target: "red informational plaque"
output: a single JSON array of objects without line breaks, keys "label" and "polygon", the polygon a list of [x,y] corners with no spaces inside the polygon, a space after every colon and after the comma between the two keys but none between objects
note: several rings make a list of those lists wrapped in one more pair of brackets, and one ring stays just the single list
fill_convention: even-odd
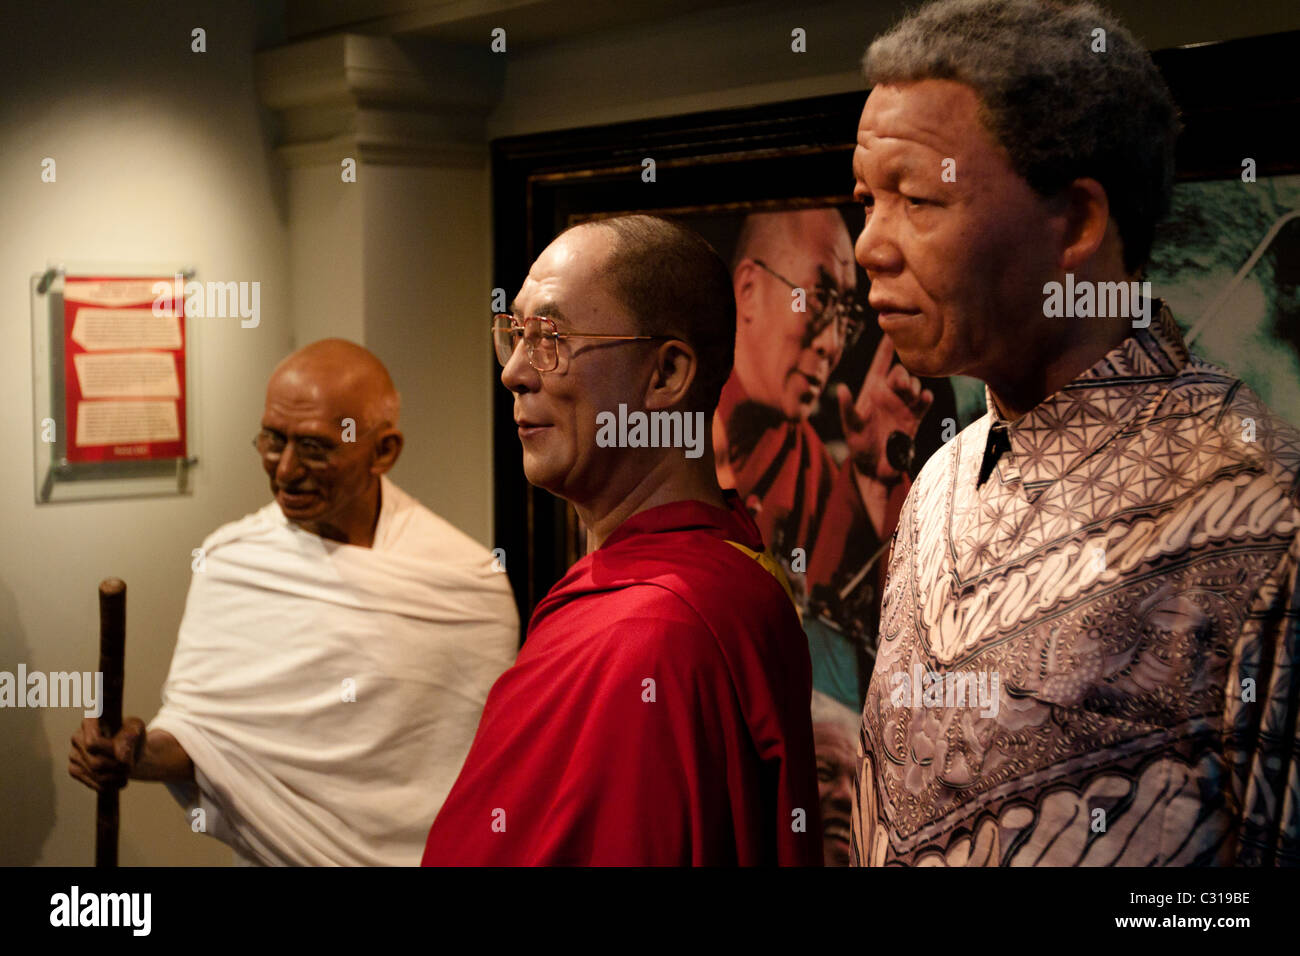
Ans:
[{"label": "red informational plaque", "polygon": [[186,347],[182,295],[172,295],[172,277],[67,277],[64,284],[64,389],[68,461],[75,463],[186,458]]}]

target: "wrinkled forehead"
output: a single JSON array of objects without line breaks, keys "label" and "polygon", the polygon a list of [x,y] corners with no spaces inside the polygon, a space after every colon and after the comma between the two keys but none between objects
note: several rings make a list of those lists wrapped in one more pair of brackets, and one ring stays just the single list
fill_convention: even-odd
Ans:
[{"label": "wrinkled forehead", "polygon": [[358,394],[347,376],[338,374],[337,370],[316,370],[297,366],[277,371],[268,382],[264,412],[264,423],[274,420],[286,424],[305,423],[341,427],[344,418],[349,417],[359,422]]},{"label": "wrinkled forehead", "polygon": [[865,161],[925,161],[935,156],[946,157],[967,153],[973,148],[993,146],[992,137],[982,124],[980,100],[972,87],[956,81],[928,79],[911,83],[878,85],[871,92],[860,116],[854,162],[856,168]]}]

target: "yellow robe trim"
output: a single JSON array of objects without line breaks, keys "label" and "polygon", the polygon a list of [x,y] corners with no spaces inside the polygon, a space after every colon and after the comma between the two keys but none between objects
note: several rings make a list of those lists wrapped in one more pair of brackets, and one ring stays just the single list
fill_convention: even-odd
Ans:
[{"label": "yellow robe trim", "polygon": [[760,566],[775,578],[782,587],[794,606],[802,623],[802,612],[794,596],[792,588],[786,575],[776,559],[766,550],[760,552],[752,550],[733,540],[727,539],[727,543],[731,545],[744,554],[758,562]]}]

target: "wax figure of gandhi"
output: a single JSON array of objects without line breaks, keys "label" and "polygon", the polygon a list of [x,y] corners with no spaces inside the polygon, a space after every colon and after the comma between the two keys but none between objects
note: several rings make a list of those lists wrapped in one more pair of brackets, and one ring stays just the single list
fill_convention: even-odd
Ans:
[{"label": "wax figure of gandhi", "polygon": [[[869,300],[907,368],[919,375],[967,374],[985,381],[988,411],[929,459],[909,493],[892,546],[877,660],[863,715],[853,821],[853,857],[862,864],[1166,865],[1300,863],[1296,734],[1300,433],[1275,417],[1239,379],[1189,353],[1169,311],[1135,287],[1171,188],[1177,113],[1149,56],[1112,18],[1094,6],[1019,0],[954,0],[925,7],[870,45],[864,65],[871,92],[861,117],[852,169],[867,218],[855,250],[871,281]],[[1063,319],[1056,296],[1073,286],[1075,317]]]},{"label": "wax figure of gandhi", "polygon": [[127,778],[166,782],[189,815],[178,826],[202,830],[232,845],[240,862],[307,865],[413,865],[419,861],[425,834],[464,759],[490,685],[514,659],[519,631],[510,589],[485,548],[409,497],[386,476],[402,452],[398,396],[382,363],[360,346],[336,339],[314,343],[283,360],[269,381],[262,427],[254,441],[276,500],[259,511],[217,530],[205,541],[196,565],[160,712],[146,730],[141,720],[129,717],[114,740],[101,735],[96,720],[86,720],[73,740],[69,772],[94,789],[124,785]]},{"label": "wax figure of gandhi", "polygon": [[[425,864],[593,864],[686,865],[820,864],[822,852],[810,711],[811,677],[809,651],[786,582],[737,496],[720,490],[706,430],[732,363],[735,307],[726,266],[702,237],[662,219],[633,215],[578,226],[561,234],[533,264],[509,314],[495,317],[494,333],[503,384],[512,391],[528,481],[574,503],[592,546],[537,606],[518,660],[493,687],[466,764],[428,836]],[[622,406],[635,415],[660,415],[691,424],[648,447],[632,423],[613,445],[601,423]]]}]

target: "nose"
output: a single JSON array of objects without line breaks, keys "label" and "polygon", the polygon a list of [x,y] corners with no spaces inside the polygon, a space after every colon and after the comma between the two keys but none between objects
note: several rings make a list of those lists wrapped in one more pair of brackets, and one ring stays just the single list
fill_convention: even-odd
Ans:
[{"label": "nose", "polygon": [[868,277],[874,279],[877,274],[890,274],[898,272],[902,266],[902,256],[895,238],[892,218],[883,203],[877,202],[874,208],[869,210],[862,230],[854,246],[856,261],[868,272]]},{"label": "nose", "polygon": [[820,357],[827,359],[833,368],[837,363],[844,345],[844,336],[837,318],[833,316],[811,341],[812,350]]},{"label": "nose", "polygon": [[296,444],[291,438],[282,451],[275,468],[275,479],[277,484],[282,486],[289,485],[306,471],[305,467],[296,455]]},{"label": "nose", "polygon": [[836,775],[830,794],[830,799],[833,804],[841,806],[846,809],[851,808],[853,793],[853,777],[851,773],[841,773]]},{"label": "nose", "polygon": [[520,393],[539,390],[541,384],[539,372],[532,367],[525,345],[521,336],[500,375],[502,384],[511,392]]}]

